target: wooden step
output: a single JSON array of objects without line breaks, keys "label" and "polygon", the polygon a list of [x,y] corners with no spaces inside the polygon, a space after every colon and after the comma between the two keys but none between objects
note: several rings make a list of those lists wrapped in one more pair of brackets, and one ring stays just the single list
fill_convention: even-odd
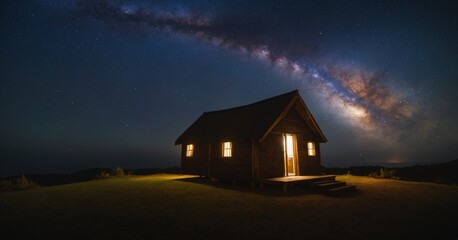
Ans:
[{"label": "wooden step", "polygon": [[328,175],[330,176],[325,176],[321,177],[315,181],[328,181],[332,180],[330,181],[335,181],[336,176],[334,175]]},{"label": "wooden step", "polygon": [[333,182],[337,182],[334,180],[325,180],[321,181],[314,182],[311,184],[316,185],[323,184]]},{"label": "wooden step", "polygon": [[325,189],[328,189],[341,187],[346,185],[346,183],[345,182],[337,181],[334,181],[325,183],[317,184],[316,185],[317,187]]},{"label": "wooden step", "polygon": [[348,192],[353,191],[356,189],[356,186],[352,185],[345,185],[343,186],[342,186],[334,188],[327,189],[327,192],[333,194],[337,194],[344,193]]}]

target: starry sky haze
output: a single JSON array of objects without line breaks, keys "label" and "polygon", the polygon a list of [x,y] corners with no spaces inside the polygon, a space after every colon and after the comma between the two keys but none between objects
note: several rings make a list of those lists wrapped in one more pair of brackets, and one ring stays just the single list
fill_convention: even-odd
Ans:
[{"label": "starry sky haze", "polygon": [[327,167],[365,165],[399,166],[450,161],[458,157],[458,93],[458,4],[453,1],[235,1],[220,0],[195,1],[38,0],[34,1],[1,1],[0,70],[0,102],[1,150],[0,175],[40,172],[67,172],[93,167],[114,167],[119,165],[125,168],[164,167],[179,166],[179,147],[174,145],[175,139],[204,112],[240,106],[297,89],[314,116],[329,142],[322,145],[322,164]]}]

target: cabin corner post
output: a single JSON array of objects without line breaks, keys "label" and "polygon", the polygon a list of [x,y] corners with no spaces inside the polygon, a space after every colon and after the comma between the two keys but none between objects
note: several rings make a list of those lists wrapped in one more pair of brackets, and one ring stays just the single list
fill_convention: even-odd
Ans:
[{"label": "cabin corner post", "polygon": [[252,151],[252,181],[259,182],[259,154],[258,150],[259,142],[257,139],[253,138],[251,139]]}]

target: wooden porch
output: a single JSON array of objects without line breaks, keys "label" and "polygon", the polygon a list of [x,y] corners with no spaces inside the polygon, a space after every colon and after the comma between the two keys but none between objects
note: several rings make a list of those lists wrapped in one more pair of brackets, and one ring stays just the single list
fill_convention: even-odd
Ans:
[{"label": "wooden porch", "polygon": [[321,175],[317,176],[298,176],[280,177],[265,179],[260,179],[260,187],[263,188],[265,184],[271,184],[283,186],[281,187],[285,193],[290,186],[302,184],[327,194],[340,194],[345,192],[354,191],[356,186],[352,185],[347,185],[346,182],[338,181],[335,180],[336,175]]},{"label": "wooden porch", "polygon": [[260,187],[263,188],[265,183],[266,184],[281,185],[283,190],[283,191],[287,192],[288,187],[295,185],[303,184],[310,185],[315,182],[330,181],[335,181],[335,175],[319,175],[317,176],[298,176],[278,177],[266,179],[261,179],[259,183],[260,183]]}]

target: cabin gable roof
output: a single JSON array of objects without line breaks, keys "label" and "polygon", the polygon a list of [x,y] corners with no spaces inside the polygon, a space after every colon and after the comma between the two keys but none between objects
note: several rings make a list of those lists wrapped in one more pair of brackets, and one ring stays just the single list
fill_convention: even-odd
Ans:
[{"label": "cabin gable roof", "polygon": [[236,139],[256,139],[262,141],[272,130],[286,115],[290,111],[292,107],[296,106],[299,113],[306,123],[317,136],[320,142],[327,142],[326,138],[300,96],[298,90],[295,90],[290,92],[260,101],[250,104],[234,108],[203,113],[192,125],[181,134],[175,142],[176,145],[188,142],[203,142]]}]

